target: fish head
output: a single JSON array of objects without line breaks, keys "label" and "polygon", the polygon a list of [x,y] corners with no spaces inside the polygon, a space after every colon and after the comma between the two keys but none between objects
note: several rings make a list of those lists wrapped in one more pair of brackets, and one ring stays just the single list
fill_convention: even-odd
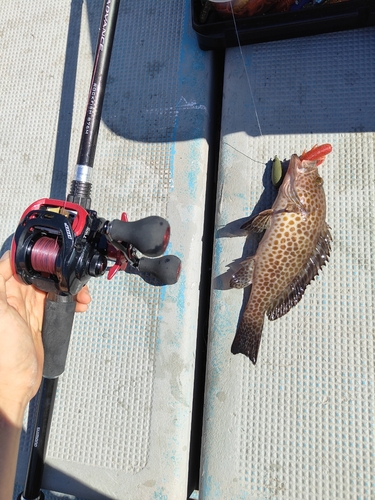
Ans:
[{"label": "fish head", "polygon": [[323,182],[319,175],[318,170],[318,162],[315,160],[302,160],[297,154],[293,154],[290,160],[284,183],[284,188],[292,187],[295,189],[299,187],[306,186],[312,182],[318,185],[323,183]]},{"label": "fish head", "polygon": [[329,143],[321,146],[314,146],[310,151],[301,153],[302,155],[293,154],[289,163],[288,169],[282,185],[279,191],[278,204],[279,209],[288,206],[288,210],[292,210],[293,205],[306,216],[311,211],[319,207],[325,207],[325,197],[323,187],[323,180],[320,176],[318,170],[318,166],[322,164],[326,156],[332,149]]},{"label": "fish head", "polygon": [[330,144],[324,144],[320,146],[315,146],[307,152],[305,151],[299,156],[295,154],[292,155],[288,168],[287,174],[292,182],[297,186],[302,179],[310,178],[316,185],[322,184],[323,182],[318,173],[318,167],[324,162],[326,155],[332,151],[332,148]]}]

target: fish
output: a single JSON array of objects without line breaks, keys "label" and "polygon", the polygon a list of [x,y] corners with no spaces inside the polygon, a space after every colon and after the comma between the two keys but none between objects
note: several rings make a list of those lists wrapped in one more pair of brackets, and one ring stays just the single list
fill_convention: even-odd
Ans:
[{"label": "fish", "polygon": [[284,315],[301,300],[306,288],[329,260],[332,238],[329,226],[326,221],[326,202],[322,178],[319,174],[318,169],[332,149],[330,143],[316,146],[299,156],[295,153],[291,157],[288,168],[272,207],[252,217],[240,227],[248,232],[265,232],[254,255],[246,258],[240,263],[240,269],[231,277],[230,288],[243,288],[252,285],[249,299],[239,323],[231,349],[232,354],[241,353],[248,357],[255,366],[258,356],[265,316],[270,320],[276,320]]}]

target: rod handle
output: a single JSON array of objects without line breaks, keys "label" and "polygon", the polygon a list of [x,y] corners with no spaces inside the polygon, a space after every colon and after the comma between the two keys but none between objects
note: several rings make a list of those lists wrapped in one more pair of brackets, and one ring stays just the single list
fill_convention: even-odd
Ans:
[{"label": "rod handle", "polygon": [[44,350],[44,359],[43,376],[46,378],[55,378],[60,376],[64,371],[73,323],[76,304],[72,296],[66,296],[50,293],[47,297],[45,305],[44,316],[42,330],[42,335]]}]

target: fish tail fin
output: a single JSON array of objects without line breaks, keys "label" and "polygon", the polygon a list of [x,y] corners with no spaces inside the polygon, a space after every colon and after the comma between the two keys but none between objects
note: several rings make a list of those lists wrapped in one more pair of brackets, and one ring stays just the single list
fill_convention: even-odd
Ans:
[{"label": "fish tail fin", "polygon": [[255,366],[256,363],[260,344],[264,320],[264,316],[258,318],[250,317],[245,313],[238,327],[231,349],[232,354],[236,354],[241,353],[248,357]]}]

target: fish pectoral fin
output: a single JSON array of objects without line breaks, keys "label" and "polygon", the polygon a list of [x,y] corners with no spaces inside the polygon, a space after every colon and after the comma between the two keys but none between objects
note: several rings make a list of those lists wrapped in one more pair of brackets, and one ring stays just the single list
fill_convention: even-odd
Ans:
[{"label": "fish pectoral fin", "polygon": [[253,275],[255,261],[253,256],[252,256],[245,259],[240,263],[241,267],[232,277],[230,281],[230,288],[244,288],[248,286],[252,283],[252,279]]},{"label": "fish pectoral fin", "polygon": [[318,274],[320,269],[328,262],[330,254],[332,238],[330,232],[329,227],[326,223],[324,229],[319,237],[312,255],[308,259],[301,271],[283,291],[276,299],[267,311],[268,320],[274,320],[279,318],[286,314],[293,307],[300,301],[307,287]]},{"label": "fish pectoral fin", "polygon": [[264,231],[268,228],[270,224],[270,220],[273,214],[273,209],[268,209],[261,212],[257,215],[251,218],[241,226],[241,228],[250,232],[260,232]]},{"label": "fish pectoral fin", "polygon": [[242,318],[236,333],[231,349],[232,354],[236,354],[241,353],[248,357],[254,365],[256,364],[261,338],[264,320],[264,317],[255,320],[254,318],[248,317],[245,314]]}]

